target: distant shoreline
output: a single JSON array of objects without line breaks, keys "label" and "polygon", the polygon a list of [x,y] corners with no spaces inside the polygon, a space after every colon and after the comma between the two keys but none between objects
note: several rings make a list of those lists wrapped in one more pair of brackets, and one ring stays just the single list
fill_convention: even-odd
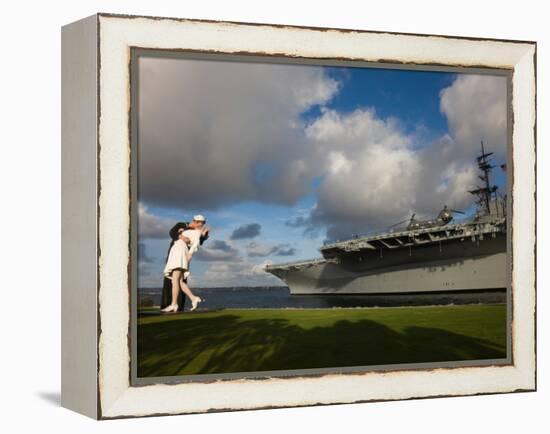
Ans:
[{"label": "distant shoreline", "polygon": [[[193,290],[276,290],[287,289],[288,287],[284,285],[279,286],[234,286],[212,287],[193,287]],[[138,291],[142,292],[143,291],[162,291],[162,287],[154,287],[152,288],[138,288]]]},{"label": "distant shoreline", "polygon": [[[386,306],[414,306],[482,304],[506,303],[506,290],[496,291],[452,292],[446,291],[438,293],[375,294],[342,294],[338,293],[320,294],[291,294],[289,287],[261,287],[236,287],[194,288],[194,290],[203,300],[199,308],[210,310],[231,308],[236,309],[276,309],[295,308],[299,309],[314,308],[330,308],[339,307],[344,308]],[[147,307],[158,306],[162,304],[162,290],[158,288],[142,288],[137,294],[139,307]],[[190,308],[190,304],[186,303],[186,310]]]},{"label": "distant shoreline", "polygon": [[[344,306],[318,307],[280,307],[276,308],[270,307],[242,307],[236,308],[232,307],[212,309],[211,311],[206,309],[202,310],[200,308],[195,311],[196,313],[219,312],[224,310],[239,311],[261,311],[284,310],[301,310],[305,311],[310,310],[343,310],[366,309],[399,309],[422,308],[443,308],[448,307],[471,306],[479,305],[479,303],[471,303],[467,304],[452,304],[440,305],[436,304],[430,305],[424,305],[412,306],[408,305],[400,306],[380,306],[376,305],[372,306],[352,306],[354,307]],[[493,306],[506,304],[506,302],[493,302],[489,303],[484,303],[483,306]],[[150,306],[152,307],[138,308],[138,310],[160,309],[160,306]],[[186,311],[185,312],[171,313],[166,315],[176,315],[189,312]]]}]

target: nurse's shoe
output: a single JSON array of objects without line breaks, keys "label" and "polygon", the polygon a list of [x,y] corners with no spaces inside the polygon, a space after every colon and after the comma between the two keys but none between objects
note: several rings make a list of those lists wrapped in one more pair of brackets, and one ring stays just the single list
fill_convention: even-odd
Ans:
[{"label": "nurse's shoe", "polygon": [[200,297],[196,296],[192,301],[192,306],[190,310],[190,311],[194,311],[197,307],[199,303],[203,301]]}]

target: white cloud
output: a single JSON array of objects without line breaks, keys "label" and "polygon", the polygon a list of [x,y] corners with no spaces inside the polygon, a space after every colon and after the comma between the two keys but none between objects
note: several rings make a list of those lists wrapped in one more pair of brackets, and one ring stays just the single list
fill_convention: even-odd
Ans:
[{"label": "white cloud", "polygon": [[323,165],[326,169],[323,181],[319,189],[317,205],[311,215],[312,224],[328,224],[331,236],[339,237],[366,230],[370,227],[375,227],[410,209],[415,203],[415,184],[421,164],[418,157],[410,147],[410,138],[403,134],[394,120],[383,120],[377,117],[374,110],[357,110],[345,116],[332,111],[327,111],[308,128],[308,135],[326,156]]},{"label": "white cloud", "polygon": [[339,238],[373,229],[385,228],[414,212],[418,215],[433,215],[446,204],[454,208],[465,208],[473,201],[468,192],[477,182],[474,158],[479,154],[480,140],[485,140],[487,150],[495,152],[496,158],[504,159],[506,136],[506,81],[501,77],[467,75],[458,77],[451,86],[441,92],[441,111],[449,120],[450,132],[431,144],[417,143],[414,134],[405,134],[396,119],[381,119],[373,109],[360,109],[348,114],[327,110],[307,128],[306,134],[320,152],[325,155],[324,176],[318,192],[318,201],[309,219],[301,217],[303,221],[311,225],[327,224],[329,238]]},{"label": "white cloud", "polygon": [[277,251],[277,246],[266,244],[259,243],[255,242],[251,242],[246,246],[248,257],[263,257],[268,256],[272,254]]},{"label": "white cloud", "polygon": [[154,238],[163,239],[169,239],[169,229],[176,223],[174,222],[160,217],[149,212],[147,207],[140,203],[138,206],[138,231],[140,239]]},{"label": "white cloud", "polygon": [[449,133],[455,144],[452,154],[458,158],[479,152],[481,139],[489,149],[495,151],[497,158],[504,159],[506,155],[507,128],[507,81],[505,76],[473,75],[461,75],[453,82],[452,86],[445,88],[440,95],[440,110],[447,118],[449,126]]},{"label": "white cloud", "polygon": [[329,152],[329,159],[330,160],[329,167],[329,172],[334,175],[338,175],[340,173],[349,173],[355,163],[351,161],[341,152]]},{"label": "white cloud", "polygon": [[281,281],[274,276],[264,271],[264,267],[269,262],[265,261],[261,263],[245,262],[213,262],[209,264],[208,268],[204,274],[200,276],[192,276],[191,285],[203,287],[242,286],[265,286],[269,285],[276,286],[281,286]]}]

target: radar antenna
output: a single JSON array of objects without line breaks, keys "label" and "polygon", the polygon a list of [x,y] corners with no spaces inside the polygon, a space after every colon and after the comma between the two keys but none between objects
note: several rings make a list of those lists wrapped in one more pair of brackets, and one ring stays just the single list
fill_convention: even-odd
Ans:
[{"label": "radar antenna", "polygon": [[479,208],[484,210],[487,214],[491,214],[490,207],[490,203],[493,197],[496,197],[496,192],[498,188],[496,185],[491,185],[490,178],[490,172],[495,166],[492,165],[489,158],[494,152],[485,153],[483,141],[481,141],[481,155],[477,157],[478,168],[484,173],[477,177],[484,183],[484,187],[479,187],[474,190],[469,191],[469,193],[476,195],[478,198],[476,202]]}]

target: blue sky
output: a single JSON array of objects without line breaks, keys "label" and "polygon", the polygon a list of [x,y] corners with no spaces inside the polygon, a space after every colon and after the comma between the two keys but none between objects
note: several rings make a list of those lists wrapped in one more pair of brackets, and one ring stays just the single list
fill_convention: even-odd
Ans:
[{"label": "blue sky", "polygon": [[341,112],[349,112],[361,107],[374,107],[381,118],[396,117],[401,121],[406,129],[413,131],[420,126],[425,126],[430,133],[434,135],[443,133],[447,131],[447,120],[441,113],[439,107],[439,92],[444,88],[452,84],[456,77],[455,73],[400,70],[365,68],[327,68],[327,73],[337,78],[341,78],[344,84],[341,90],[328,105]]},{"label": "blue sky", "polygon": [[[413,213],[432,215],[445,204],[466,209],[472,200],[464,190],[476,184],[474,158],[483,139],[499,164],[505,161],[506,114],[506,84],[502,77],[381,69],[238,64],[171,59],[145,59],[140,65],[140,169],[140,287],[158,287],[161,283],[163,263],[168,245],[167,231],[175,222],[191,220],[193,214],[204,213],[213,232],[191,264],[191,286],[280,285],[280,281],[262,271],[262,265],[318,257],[322,241],[383,229]],[[495,179],[502,187],[506,180],[505,174],[495,169]]]}]

